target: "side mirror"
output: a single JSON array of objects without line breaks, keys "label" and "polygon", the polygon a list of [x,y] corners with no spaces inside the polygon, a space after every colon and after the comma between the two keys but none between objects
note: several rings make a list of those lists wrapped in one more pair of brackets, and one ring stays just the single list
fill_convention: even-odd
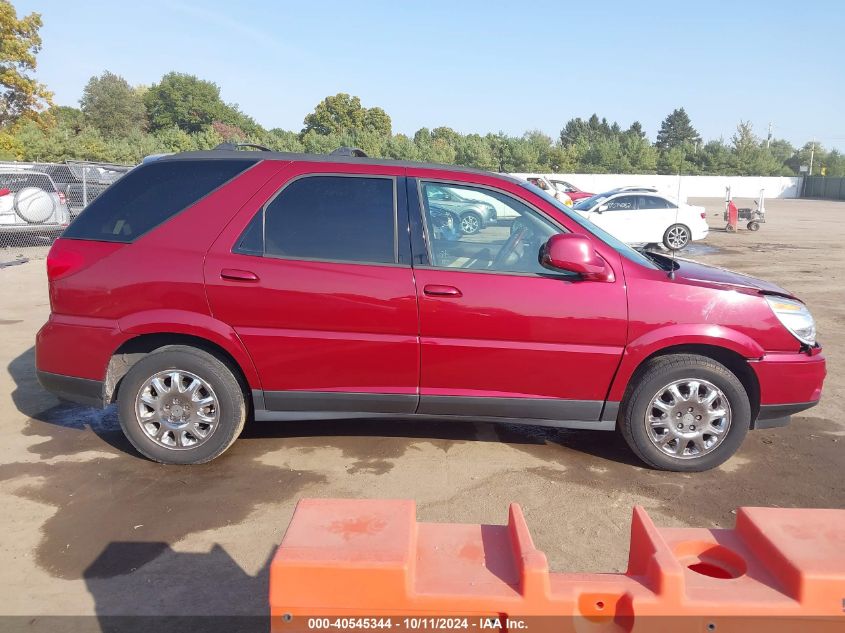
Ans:
[{"label": "side mirror", "polygon": [[601,204],[596,210],[597,213],[603,213],[603,212],[608,210],[608,205],[606,204]]},{"label": "side mirror", "polygon": [[555,234],[546,243],[543,248],[541,259],[542,264],[549,268],[566,271],[579,274],[584,280],[608,282],[613,282],[615,278],[612,268],[596,251],[591,241],[586,236],[568,233],[570,234]]}]

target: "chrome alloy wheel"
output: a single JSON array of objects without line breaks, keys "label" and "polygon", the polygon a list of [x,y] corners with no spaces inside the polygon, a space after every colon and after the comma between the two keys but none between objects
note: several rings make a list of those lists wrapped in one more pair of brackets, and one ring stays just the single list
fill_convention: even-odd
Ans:
[{"label": "chrome alloy wheel", "polygon": [[663,453],[679,459],[695,459],[712,452],[723,442],[727,435],[731,424],[731,406],[725,394],[711,382],[701,379],[688,378],[675,381],[660,389],[653,397],[645,415],[645,424],[649,439]]},{"label": "chrome alloy wheel", "polygon": [[217,428],[220,414],[218,399],[211,386],[201,378],[191,372],[175,369],[171,369],[156,374],[144,382],[135,399],[136,417],[141,428],[147,437],[159,445],[172,450],[193,449],[208,440]]},{"label": "chrome alloy wheel", "polygon": [[467,214],[462,217],[460,222],[462,231],[466,234],[474,234],[480,230],[480,224],[479,220],[477,216],[473,214]]},{"label": "chrome alloy wheel", "polygon": [[684,248],[690,240],[690,236],[688,230],[682,226],[674,226],[667,232],[666,240],[670,248],[674,250],[679,250]]}]

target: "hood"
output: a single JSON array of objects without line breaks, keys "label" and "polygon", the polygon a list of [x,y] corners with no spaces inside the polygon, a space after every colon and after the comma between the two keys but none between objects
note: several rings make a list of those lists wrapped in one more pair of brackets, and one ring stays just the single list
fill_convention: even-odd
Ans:
[{"label": "hood", "polygon": [[676,259],[678,268],[675,272],[675,277],[694,284],[707,285],[713,287],[750,291],[762,294],[775,294],[791,298],[795,298],[793,294],[773,283],[753,277],[721,268],[683,259]]}]

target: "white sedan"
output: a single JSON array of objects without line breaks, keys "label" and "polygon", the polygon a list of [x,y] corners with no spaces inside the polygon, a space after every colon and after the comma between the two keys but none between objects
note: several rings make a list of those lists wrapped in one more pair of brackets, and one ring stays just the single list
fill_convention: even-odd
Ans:
[{"label": "white sedan", "polygon": [[579,214],[628,244],[663,244],[668,250],[682,250],[691,241],[705,239],[709,230],[704,207],[679,203],[660,194],[649,192],[612,191],[593,196],[576,203],[573,208]]}]

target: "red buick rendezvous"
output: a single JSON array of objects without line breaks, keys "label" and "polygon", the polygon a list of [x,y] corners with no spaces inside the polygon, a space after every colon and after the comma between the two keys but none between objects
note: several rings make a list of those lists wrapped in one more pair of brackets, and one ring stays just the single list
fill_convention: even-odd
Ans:
[{"label": "red buick rendezvous", "polygon": [[[633,451],[652,468],[698,472],[721,464],[737,450],[748,430],[778,426],[819,401],[826,368],[811,315],[803,303],[776,285],[721,269],[631,249],[536,188],[507,176],[458,167],[369,159],[345,148],[328,157],[226,148],[172,155],[144,162],[92,202],[54,244],[47,261],[52,313],[37,337],[37,370],[42,385],[64,399],[102,407],[116,401],[122,428],[136,449],[151,459],[170,464],[203,463],[220,455],[235,441],[249,416],[262,420],[461,418],[621,432]],[[470,204],[492,206],[488,225],[471,235],[461,230],[458,208],[442,203],[444,189]]]}]

